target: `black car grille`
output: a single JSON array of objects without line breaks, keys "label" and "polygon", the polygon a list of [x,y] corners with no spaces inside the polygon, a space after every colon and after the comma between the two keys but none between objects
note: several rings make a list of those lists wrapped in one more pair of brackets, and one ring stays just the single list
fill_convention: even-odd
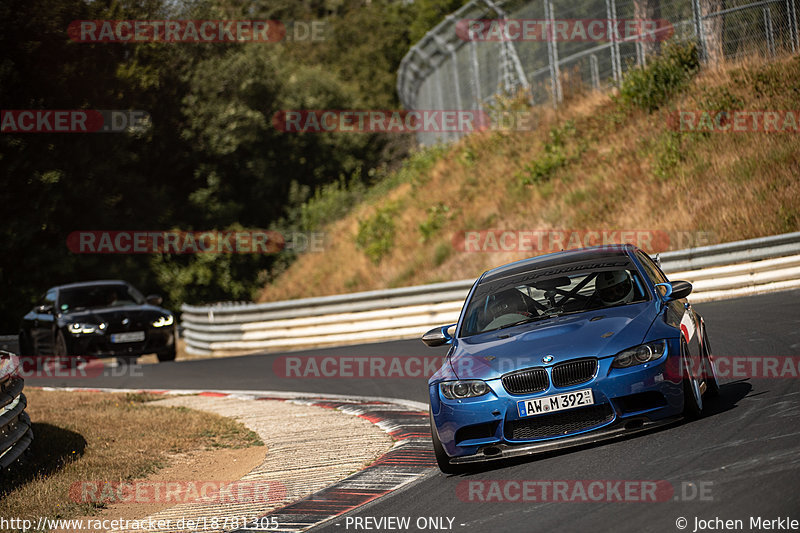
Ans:
[{"label": "black car grille", "polygon": [[612,420],[614,416],[614,412],[609,403],[594,406],[579,408],[546,415],[541,415],[514,421],[506,421],[504,428],[505,437],[510,440],[528,440],[566,435],[601,425]]},{"label": "black car grille", "polygon": [[549,382],[546,370],[542,367],[538,367],[507,374],[502,377],[502,383],[507,392],[511,394],[527,394],[547,390]]},{"label": "black car grille", "polygon": [[597,369],[597,359],[584,359],[567,362],[559,364],[553,367],[552,372],[552,376],[553,384],[557,387],[565,387],[587,382],[593,378]]}]

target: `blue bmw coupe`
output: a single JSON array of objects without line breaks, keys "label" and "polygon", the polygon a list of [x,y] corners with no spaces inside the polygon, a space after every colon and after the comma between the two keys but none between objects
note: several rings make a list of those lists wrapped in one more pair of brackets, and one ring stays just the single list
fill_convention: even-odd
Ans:
[{"label": "blue bmw coupe", "polygon": [[451,345],[442,366],[429,380],[431,432],[438,465],[444,473],[458,473],[473,463],[553,450],[637,432],[684,417],[701,416],[704,397],[719,394],[705,322],[686,299],[693,288],[689,282],[668,280],[655,261],[632,244],[565,251],[508,264],[483,273],[472,287],[456,324],[434,328],[421,339],[429,346]]}]

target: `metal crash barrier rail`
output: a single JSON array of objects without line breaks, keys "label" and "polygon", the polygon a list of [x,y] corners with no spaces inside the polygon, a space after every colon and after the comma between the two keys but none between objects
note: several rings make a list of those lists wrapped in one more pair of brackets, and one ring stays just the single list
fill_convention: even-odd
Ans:
[{"label": "metal crash barrier rail", "polygon": [[[470,279],[437,284],[268,303],[224,303],[205,306],[182,305],[182,321],[187,352],[203,355],[219,355],[253,353],[257,351],[295,349],[338,344],[351,344],[417,337],[432,327],[456,321],[463,303],[474,281]],[[697,302],[800,287],[800,232],[669,252],[660,254],[662,267],[672,280],[684,279],[693,283],[692,302]]]}]

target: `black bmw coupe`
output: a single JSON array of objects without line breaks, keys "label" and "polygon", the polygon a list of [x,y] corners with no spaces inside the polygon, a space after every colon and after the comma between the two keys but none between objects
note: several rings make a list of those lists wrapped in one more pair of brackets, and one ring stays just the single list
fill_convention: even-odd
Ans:
[{"label": "black bmw coupe", "polygon": [[35,307],[23,317],[19,337],[21,356],[89,357],[116,357],[130,361],[141,355],[155,353],[160,361],[173,361],[176,355],[176,330],[174,314],[160,306],[162,299],[158,296],[144,297],[137,289],[125,281],[115,280],[105,280],[69,284],[49,288]]}]

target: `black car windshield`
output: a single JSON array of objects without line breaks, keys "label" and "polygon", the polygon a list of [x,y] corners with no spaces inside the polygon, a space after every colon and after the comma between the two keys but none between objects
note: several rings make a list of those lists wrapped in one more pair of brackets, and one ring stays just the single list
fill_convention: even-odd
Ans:
[{"label": "black car windshield", "polygon": [[63,312],[67,312],[85,309],[121,306],[135,304],[141,305],[145,303],[144,297],[133,287],[120,283],[114,284],[93,285],[59,290],[59,309]]},{"label": "black car windshield", "polygon": [[557,316],[646,301],[650,297],[636,268],[625,257],[620,260],[602,264],[567,264],[515,273],[506,277],[490,278],[477,286],[468,304],[460,335],[464,337]]}]

